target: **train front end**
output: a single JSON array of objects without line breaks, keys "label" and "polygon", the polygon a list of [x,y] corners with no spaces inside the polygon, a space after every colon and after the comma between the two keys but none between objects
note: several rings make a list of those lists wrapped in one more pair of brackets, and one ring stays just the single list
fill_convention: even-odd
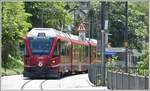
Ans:
[{"label": "train front end", "polygon": [[50,31],[50,29],[32,29],[28,34],[25,39],[25,48],[24,53],[25,51],[24,60],[24,71],[23,73],[24,77],[57,77],[59,76],[58,69],[59,71],[59,67],[57,66],[59,63],[60,58],[58,57],[53,58],[53,52],[56,40],[55,35],[56,34],[52,32],[54,31]]}]

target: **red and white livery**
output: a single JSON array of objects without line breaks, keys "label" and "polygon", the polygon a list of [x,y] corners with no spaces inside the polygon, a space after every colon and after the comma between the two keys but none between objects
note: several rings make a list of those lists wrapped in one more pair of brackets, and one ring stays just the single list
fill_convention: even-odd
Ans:
[{"label": "red and white livery", "polygon": [[71,73],[76,72],[87,71],[88,69],[88,65],[96,62],[96,49],[97,41],[94,39],[90,39],[90,42],[88,38],[83,42],[83,41],[78,40],[78,36],[66,33],[56,30],[52,28],[33,28],[27,35],[25,39],[25,47],[24,66],[24,74],[23,72],[24,77],[60,77],[60,73],[61,74],[68,72]]}]

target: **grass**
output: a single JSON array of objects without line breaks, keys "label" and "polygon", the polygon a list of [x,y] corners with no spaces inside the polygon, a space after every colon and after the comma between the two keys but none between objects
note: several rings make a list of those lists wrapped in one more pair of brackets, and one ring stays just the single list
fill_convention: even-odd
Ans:
[{"label": "grass", "polygon": [[3,67],[1,70],[1,76],[5,76],[14,75],[22,74],[23,72],[23,67],[19,67],[19,68],[10,69],[6,69],[6,73],[5,70]]}]

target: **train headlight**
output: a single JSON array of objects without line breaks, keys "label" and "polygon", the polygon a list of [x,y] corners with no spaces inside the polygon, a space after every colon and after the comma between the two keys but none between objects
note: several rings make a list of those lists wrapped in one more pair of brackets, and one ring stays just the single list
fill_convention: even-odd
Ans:
[{"label": "train headlight", "polygon": [[42,61],[41,63],[40,61],[38,64],[39,67],[42,67],[43,65]]},{"label": "train headlight", "polygon": [[52,60],[52,63],[55,64],[57,62],[54,60]]}]

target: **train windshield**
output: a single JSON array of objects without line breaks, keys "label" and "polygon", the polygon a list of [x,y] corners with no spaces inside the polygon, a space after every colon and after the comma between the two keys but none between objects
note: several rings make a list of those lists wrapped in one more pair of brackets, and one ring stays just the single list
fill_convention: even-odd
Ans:
[{"label": "train windshield", "polygon": [[50,53],[50,49],[52,46],[53,38],[29,38],[31,50],[32,50],[32,54],[35,55],[48,55]]}]

